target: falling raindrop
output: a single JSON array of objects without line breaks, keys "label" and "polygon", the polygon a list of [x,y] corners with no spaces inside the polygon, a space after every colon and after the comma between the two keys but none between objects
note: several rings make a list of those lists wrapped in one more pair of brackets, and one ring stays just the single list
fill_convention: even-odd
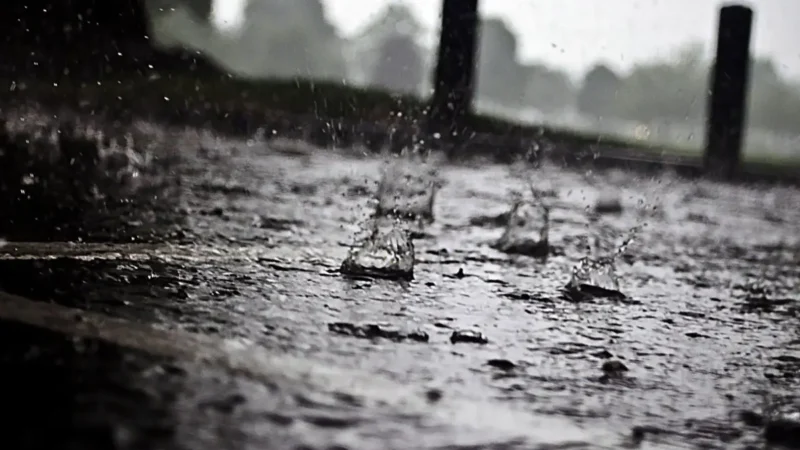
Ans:
[{"label": "falling raindrop", "polygon": [[436,195],[441,185],[436,169],[429,164],[412,157],[408,158],[398,158],[385,169],[378,187],[376,215],[397,217],[422,224],[428,224],[434,222],[434,207]]}]

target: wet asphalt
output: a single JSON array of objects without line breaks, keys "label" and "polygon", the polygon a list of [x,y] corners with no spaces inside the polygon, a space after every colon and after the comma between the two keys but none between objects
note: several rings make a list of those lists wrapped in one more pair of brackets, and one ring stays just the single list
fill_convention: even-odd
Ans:
[{"label": "wet asphalt", "polygon": [[[551,165],[532,169],[475,163],[441,167],[446,183],[437,197],[434,222],[416,242],[415,280],[401,281],[344,278],[337,269],[369,213],[383,160],[351,150],[320,150],[297,144],[235,141],[188,133],[168,134],[149,128],[136,134],[139,142],[154,142],[124,180],[93,173],[108,194],[101,199],[75,201],[64,210],[46,208],[59,197],[30,188],[28,198],[8,202],[2,234],[8,241],[0,250],[0,290],[81,315],[119,318],[127,326],[191,335],[303,361],[319,371],[296,371],[277,358],[262,378],[177,352],[151,352],[144,337],[135,348],[112,338],[80,337],[6,319],[0,320],[5,409],[13,418],[6,433],[15,448],[179,448],[396,449],[453,448],[760,448],[768,441],[800,442],[790,423],[800,410],[797,375],[800,371],[800,216],[798,191],[780,186],[732,186],[682,180],[669,174],[644,178],[621,172],[576,173]],[[552,254],[545,260],[502,254],[489,245],[503,233],[492,218],[509,210],[511,189],[525,189],[525,179],[550,196]],[[559,295],[575,264],[585,253],[585,236],[600,236],[615,246],[637,225],[641,230],[616,267],[625,301],[602,299],[570,302]],[[618,199],[622,206],[593,214],[597,202]],[[31,204],[49,213],[45,221],[29,211]]]}]

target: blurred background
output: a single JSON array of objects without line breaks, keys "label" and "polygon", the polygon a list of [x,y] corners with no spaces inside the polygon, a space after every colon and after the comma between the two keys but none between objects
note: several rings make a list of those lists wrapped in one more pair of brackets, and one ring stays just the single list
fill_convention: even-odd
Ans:
[{"label": "blurred background", "polygon": [[[476,110],[529,123],[540,123],[619,136],[698,152],[703,144],[708,68],[714,50],[718,10],[724,1],[660,0],[561,0],[557,2],[528,0],[494,0],[481,2],[481,25]],[[297,77],[343,81],[354,86],[369,86],[427,97],[431,92],[431,76],[435,59],[441,3],[427,0],[213,0],[211,22],[197,20],[192,8],[208,8],[206,0],[150,0],[148,5],[158,43],[166,47],[186,46],[202,51],[236,75],[257,78],[286,78]],[[755,12],[752,71],[745,153],[781,156],[796,153],[800,142],[800,51],[794,18],[800,17],[800,2],[789,0],[750,0]]]}]

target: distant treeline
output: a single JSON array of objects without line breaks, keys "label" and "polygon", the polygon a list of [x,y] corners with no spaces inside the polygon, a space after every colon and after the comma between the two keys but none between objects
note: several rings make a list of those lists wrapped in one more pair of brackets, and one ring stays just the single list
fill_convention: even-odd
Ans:
[{"label": "distant treeline", "polygon": [[[326,17],[321,0],[250,0],[246,12],[246,21],[240,33],[229,35],[213,32],[210,26],[199,26],[191,36],[183,36],[210,53],[216,59],[244,75],[256,77],[281,77],[306,76],[381,87],[394,91],[426,95],[430,90],[430,78],[436,52],[419,42],[424,30],[407,8],[397,4],[390,5],[356,37],[342,38]],[[589,117],[606,117],[638,121],[643,123],[664,122],[700,124],[705,116],[710,61],[705,58],[702,45],[692,44],[678,50],[672,59],[637,65],[627,73],[620,73],[603,64],[594,65],[576,84],[565,72],[538,62],[520,62],[517,38],[501,19],[485,18],[481,21],[477,94],[479,99],[509,108],[532,108],[547,114],[575,111]],[[748,118],[752,126],[774,131],[796,134],[800,132],[800,85],[780,77],[773,61],[763,58],[753,58]]]}]

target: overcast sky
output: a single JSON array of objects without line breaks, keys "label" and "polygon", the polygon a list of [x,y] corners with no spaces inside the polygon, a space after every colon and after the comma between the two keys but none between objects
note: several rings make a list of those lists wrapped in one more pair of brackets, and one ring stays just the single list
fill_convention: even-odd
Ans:
[{"label": "overcast sky", "polygon": [[[718,9],[726,1],[718,0],[481,0],[481,14],[504,18],[519,39],[521,56],[524,60],[536,59],[575,72],[581,72],[599,60],[624,69],[637,62],[660,57],[667,57],[681,44],[698,40],[707,43],[707,51],[713,50]],[[753,47],[757,53],[773,56],[780,71],[794,78],[800,78],[800,0],[750,0],[745,3],[755,8],[755,19]],[[427,39],[434,42],[441,0],[323,0],[330,20],[346,35],[356,33],[391,3],[406,3],[431,32]],[[219,23],[235,24],[242,19],[239,13],[244,0],[215,0]]]}]

